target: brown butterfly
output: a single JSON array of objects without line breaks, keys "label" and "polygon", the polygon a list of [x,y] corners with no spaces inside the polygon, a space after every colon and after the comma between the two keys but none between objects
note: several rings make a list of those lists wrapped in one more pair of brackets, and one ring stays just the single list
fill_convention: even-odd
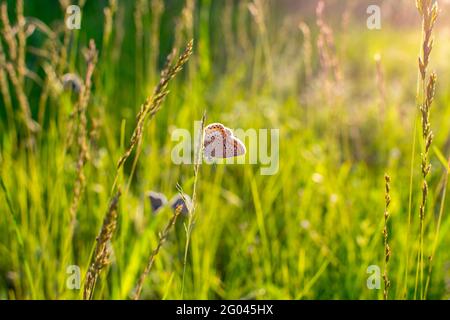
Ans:
[{"label": "brown butterfly", "polygon": [[212,160],[214,158],[229,158],[244,155],[246,151],[245,145],[237,138],[235,137],[230,129],[219,123],[214,123],[207,126],[204,131],[204,152],[205,156],[208,160]]}]

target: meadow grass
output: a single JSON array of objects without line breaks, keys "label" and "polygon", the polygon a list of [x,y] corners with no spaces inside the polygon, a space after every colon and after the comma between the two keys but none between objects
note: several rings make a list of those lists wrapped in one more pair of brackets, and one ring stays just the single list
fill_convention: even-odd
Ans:
[{"label": "meadow grass", "polygon": [[[346,27],[336,24],[328,1],[309,17],[280,19],[275,1],[129,1],[81,1],[83,17],[81,30],[69,31],[64,25],[65,0],[48,8],[35,2],[2,1],[0,16],[0,299],[214,299],[448,299],[450,227],[447,191],[450,154],[450,96],[444,87],[450,80],[448,29],[438,18],[434,31],[434,46],[426,67],[428,76],[435,71],[440,80],[430,82],[421,72],[426,65],[422,51],[416,104],[417,46],[429,45],[433,35],[421,35],[420,14],[414,13],[416,24],[406,27],[383,22],[383,30],[369,31],[363,22],[351,18]],[[170,139],[174,128],[193,130],[194,121],[201,120],[206,111],[208,123],[220,122],[231,128],[280,128],[279,171],[274,175],[262,176],[259,165],[174,165],[170,155],[176,143]],[[146,195],[149,190],[165,193],[169,198],[180,192],[193,195],[194,205],[186,216],[164,208],[154,215]],[[60,79],[69,72],[84,80],[81,93],[62,89]],[[380,266],[380,291],[367,288],[368,266]],[[68,289],[68,266],[80,266],[80,290]],[[432,145],[428,140],[430,124],[433,132]],[[171,53],[174,47],[183,51],[178,55]]]}]

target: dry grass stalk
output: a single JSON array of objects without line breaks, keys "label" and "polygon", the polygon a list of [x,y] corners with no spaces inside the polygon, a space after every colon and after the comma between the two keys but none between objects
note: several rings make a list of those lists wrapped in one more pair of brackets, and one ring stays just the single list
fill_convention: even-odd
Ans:
[{"label": "dry grass stalk", "polygon": [[151,51],[150,62],[148,68],[148,72],[150,80],[152,84],[157,76],[155,69],[157,67],[158,60],[159,54],[159,34],[160,34],[159,30],[161,23],[161,19],[165,8],[164,1],[160,0],[152,0],[150,4],[150,8],[152,13],[151,29],[150,36],[150,45],[152,49]]},{"label": "dry grass stalk", "polygon": [[300,22],[299,27],[303,35],[303,54],[305,73],[307,79],[309,79],[312,75],[312,67],[311,69],[312,61],[312,55],[311,34],[310,29],[308,26],[305,22]]},{"label": "dry grass stalk", "polygon": [[342,21],[341,25],[342,27],[342,31],[346,33],[348,31],[351,21],[351,19],[355,11],[355,9],[358,4],[358,2],[354,1],[346,1],[345,9],[342,15]]},{"label": "dry grass stalk", "polygon": [[271,49],[271,44],[270,42],[266,24],[266,9],[267,2],[264,0],[252,0],[254,1],[248,4],[248,8],[257,25],[261,40],[265,57],[266,72],[269,79],[271,82],[273,79],[273,65]]},{"label": "dry grass stalk", "polygon": [[120,188],[111,200],[99,234],[96,239],[96,246],[93,254],[91,258],[90,265],[85,278],[83,295],[83,299],[92,299],[96,282],[101,271],[105,267],[109,264],[109,253],[108,244],[112,238],[117,224],[117,212],[118,202],[121,195]]},{"label": "dry grass stalk", "polygon": [[18,46],[17,67],[17,71],[19,83],[23,88],[24,85],[24,80],[26,72],[25,52],[26,48],[25,20],[23,13],[24,9],[23,0],[17,0],[16,10],[17,12],[17,42]]},{"label": "dry grass stalk", "polygon": [[60,4],[61,7],[66,8],[70,5],[70,0],[59,0]]},{"label": "dry grass stalk", "polygon": [[134,17],[135,26],[136,30],[135,35],[135,57],[136,65],[135,63],[136,83],[136,98],[140,100],[141,94],[141,85],[144,81],[143,80],[143,75],[144,70],[143,65],[143,53],[144,37],[144,33],[143,18],[148,10],[146,1],[142,0],[137,0],[135,4]]},{"label": "dry grass stalk", "polygon": [[168,223],[160,234],[158,243],[156,247],[151,254],[149,258],[146,266],[138,281],[133,299],[138,300],[141,294],[144,282],[150,271],[153,265],[154,261],[160,250],[162,246],[166,241],[170,231],[176,222],[177,218],[181,214],[183,206],[181,205],[177,207]]},{"label": "dry grass stalk", "polygon": [[20,80],[16,71],[12,63],[7,62],[5,66],[6,69],[12,84],[13,84],[19,104],[21,110],[21,114],[30,139],[32,134],[36,132],[40,129],[39,125],[33,120],[31,116],[31,112],[29,102],[24,90],[24,87],[20,85]]},{"label": "dry grass stalk", "polygon": [[[46,45],[48,48],[44,50],[46,58],[50,60],[50,64],[46,68],[46,78],[43,86],[42,87],[38,108],[38,123],[43,124],[47,101],[51,92],[53,81],[57,77],[51,77],[54,75],[61,76],[64,72],[67,66],[69,46],[72,34],[69,28],[63,28],[63,42],[61,45],[59,41],[59,36],[39,20],[33,19],[31,23],[49,37]],[[66,10],[70,3],[69,1],[64,0],[60,0],[60,6],[63,14],[66,14]],[[51,73],[47,72],[52,69]],[[72,126],[72,123],[68,124]]]},{"label": "dry grass stalk", "polygon": [[221,21],[221,26],[223,29],[224,45],[225,55],[230,57],[233,53],[234,48],[233,29],[233,13],[234,15],[233,1],[225,1]]},{"label": "dry grass stalk", "polygon": [[[145,102],[142,106],[137,116],[137,123],[128,148],[118,162],[113,188],[115,190],[120,168],[129,157],[131,153],[141,138],[146,118],[154,116],[160,109],[163,101],[169,92],[167,89],[169,83],[182,69],[184,64],[187,62],[193,51],[193,40],[190,40],[185,50],[179,57],[176,63],[173,66],[173,61],[175,54],[175,49],[168,57],[165,66],[161,73],[161,78],[152,95]],[[84,299],[92,299],[95,283],[99,275],[101,269],[107,265],[107,259],[108,255],[107,246],[107,242],[111,239],[114,232],[117,218],[117,205],[121,192],[119,186],[117,194],[110,200],[109,208],[104,220],[100,234],[97,238],[97,242],[95,251],[92,257],[89,269],[86,275],[83,295]]]},{"label": "dry grass stalk", "polygon": [[7,78],[6,69],[5,71],[6,58],[1,41],[0,42],[0,88],[2,95],[2,96],[6,110],[6,113],[8,117],[8,121],[12,126],[14,119],[14,112],[8,83]]},{"label": "dry grass stalk", "polygon": [[103,47],[107,48],[109,45],[111,36],[113,29],[114,15],[116,14],[117,10],[117,0],[109,0],[109,6],[104,9],[104,13],[105,21],[104,26]]},{"label": "dry grass stalk", "polygon": [[335,82],[339,82],[342,78],[336,51],[336,48],[334,40],[334,36],[332,30],[326,23],[324,19],[323,13],[325,8],[325,4],[323,0],[320,0],[316,8],[316,22],[319,29],[319,33],[317,41],[318,53],[319,51],[320,64],[323,70],[324,74],[332,76]]},{"label": "dry grass stalk", "polygon": [[427,72],[427,68],[429,63],[429,59],[433,46],[432,32],[439,13],[438,3],[431,0],[416,0],[416,5],[420,15],[422,18],[423,38],[422,49],[422,55],[419,59],[419,68],[421,75],[423,81],[425,81]]},{"label": "dry grass stalk", "polygon": [[390,190],[390,186],[391,178],[386,173],[385,178],[385,202],[384,223],[384,227],[383,231],[384,239],[384,249],[385,253],[383,278],[384,282],[384,288],[383,295],[385,300],[389,299],[388,298],[389,289],[391,284],[388,275],[388,263],[390,259],[391,255],[391,250],[388,241],[388,221],[390,216],[389,212],[389,208],[391,201]]},{"label": "dry grass stalk", "polygon": [[183,37],[192,38],[193,36],[194,21],[195,5],[195,0],[187,0],[183,8],[180,16],[177,21],[176,26],[175,45],[179,47],[181,41]]},{"label": "dry grass stalk", "polygon": [[[64,28],[63,37],[63,42],[61,46],[59,46],[59,54],[58,56],[58,51],[57,49],[53,50],[54,54],[54,58],[53,59],[56,66],[56,68],[58,75],[62,75],[67,66],[70,42],[73,35],[68,28]],[[61,8],[64,12],[65,13],[67,8],[66,6],[62,6]]]},{"label": "dry grass stalk", "polygon": [[416,275],[415,298],[417,293],[419,278],[420,274],[420,297],[424,299],[424,288],[423,284],[424,266],[424,224],[428,194],[428,187],[427,178],[431,170],[431,164],[429,160],[429,152],[433,139],[433,135],[430,123],[430,110],[434,97],[436,81],[436,74],[432,73],[429,77],[427,83],[427,68],[429,63],[429,59],[433,46],[432,32],[438,15],[438,3],[431,0],[416,0],[416,4],[419,12],[422,18],[423,40],[421,51],[421,56],[419,56],[419,69],[422,85],[422,99],[420,107],[422,130],[422,135],[424,146],[421,156],[422,186],[422,196],[419,211],[419,244],[418,265]]},{"label": "dry grass stalk", "polygon": [[248,8],[255,21],[257,25],[260,30],[261,34],[265,35],[267,31],[266,28],[264,18],[263,4],[261,0],[254,0],[254,1],[248,4]]},{"label": "dry grass stalk", "polygon": [[4,2],[1,5],[1,11],[0,13],[3,26],[2,34],[7,45],[9,50],[8,52],[9,54],[9,59],[12,61],[16,61],[17,57],[17,42],[15,38],[13,29],[10,24],[7,9],[7,4],[8,3]]},{"label": "dry grass stalk", "polygon": [[92,78],[96,63],[98,53],[96,49],[95,43],[92,39],[89,44],[89,47],[85,54],[87,65],[85,80],[80,93],[78,102],[75,109],[75,114],[78,118],[77,138],[79,149],[79,153],[77,163],[77,176],[73,192],[74,194],[70,209],[71,231],[73,231],[76,221],[76,215],[81,198],[81,196],[85,183],[85,178],[83,170],[89,156],[88,149],[87,117],[86,112],[90,97],[92,84]]},{"label": "dry grass stalk", "polygon": [[[237,25],[241,25],[242,26],[247,24],[248,8],[247,2],[243,1],[239,1],[237,5]],[[245,30],[244,29],[244,28],[237,33],[237,38],[240,48],[245,51],[249,50],[252,46],[247,30]]]},{"label": "dry grass stalk", "polygon": [[[197,148],[195,151],[195,155],[194,176],[194,180],[191,206],[188,207],[188,221],[186,226],[185,224],[186,235],[186,239],[184,255],[183,266],[182,286],[181,293],[181,298],[183,298],[184,292],[185,277],[186,273],[187,259],[189,248],[192,231],[195,221],[196,214],[197,196],[197,186],[200,166],[201,164],[201,159],[203,152],[204,129],[206,120],[206,111],[202,117],[201,125],[199,137],[199,141],[197,141]],[[189,203],[184,195],[185,195],[180,185],[177,185],[177,188],[181,196],[184,203]]]},{"label": "dry grass stalk", "polygon": [[137,165],[137,161],[140,155],[142,143],[141,142],[143,129],[147,115],[153,117],[159,110],[165,97],[168,93],[167,87],[171,79],[175,77],[177,73],[181,71],[183,66],[187,61],[192,53],[193,47],[193,39],[188,44],[183,54],[179,57],[177,62],[172,66],[176,51],[175,48],[167,58],[165,66],[162,71],[160,80],[152,96],[148,98],[140,110],[137,117],[137,123],[131,139],[130,145],[127,151],[123,155],[119,161],[113,187],[114,188],[118,179],[119,169],[130,155],[133,149],[137,146],[137,150],[132,165],[132,167],[126,190],[128,190]]},{"label": "dry grass stalk", "polygon": [[[114,38],[112,45],[114,48],[118,48],[122,46],[124,37],[125,37],[125,33],[126,29],[123,27],[125,18],[125,10],[122,6],[118,6],[116,11],[115,16],[113,27],[115,35]],[[121,50],[113,50],[111,54],[111,60],[116,63],[119,59],[121,55]]]},{"label": "dry grass stalk", "polygon": [[162,102],[169,92],[167,88],[169,83],[182,69],[184,65],[189,59],[193,51],[193,40],[190,40],[187,45],[183,53],[179,57],[175,65],[172,65],[175,53],[175,49],[168,57],[165,66],[161,73],[160,81],[154,90],[153,94],[144,102],[137,116],[136,126],[132,135],[129,146],[119,160],[117,165],[117,169],[120,169],[126,160],[127,160],[140,139],[141,139],[146,118],[148,117],[152,117],[160,110]]},{"label": "dry grass stalk", "polygon": [[14,88],[21,111],[21,115],[26,128],[29,145],[32,145],[34,140],[33,134],[39,130],[38,124],[32,119],[30,106],[25,92],[24,83],[24,78],[27,73],[25,62],[26,39],[25,26],[25,20],[23,16],[23,1],[19,0],[16,4],[17,18],[17,27],[13,28],[9,21],[7,9],[7,4],[3,2],[0,8],[0,16],[3,26],[2,34],[6,44],[8,47],[9,59],[4,62],[4,66]]}]

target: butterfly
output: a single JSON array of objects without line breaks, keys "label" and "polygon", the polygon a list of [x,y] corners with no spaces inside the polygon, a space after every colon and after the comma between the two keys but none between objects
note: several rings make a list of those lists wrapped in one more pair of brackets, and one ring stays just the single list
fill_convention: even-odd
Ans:
[{"label": "butterfly", "polygon": [[181,214],[187,215],[192,205],[192,201],[190,197],[186,194],[181,195],[179,194],[175,195],[168,203],[167,197],[163,194],[158,192],[152,191],[147,192],[147,196],[150,201],[153,213],[157,213],[161,209],[169,203],[170,208],[175,211],[179,207],[181,206]]},{"label": "butterfly", "polygon": [[230,158],[246,154],[246,149],[244,144],[237,138],[235,137],[230,129],[219,123],[214,123],[207,126],[204,130],[204,139],[203,143],[205,156],[208,160],[212,160],[214,158]]},{"label": "butterfly", "polygon": [[75,74],[71,73],[66,73],[68,74],[64,74],[61,80],[63,87],[64,90],[68,91],[72,91],[76,93],[80,93],[83,83],[83,82],[80,78],[80,77]]}]

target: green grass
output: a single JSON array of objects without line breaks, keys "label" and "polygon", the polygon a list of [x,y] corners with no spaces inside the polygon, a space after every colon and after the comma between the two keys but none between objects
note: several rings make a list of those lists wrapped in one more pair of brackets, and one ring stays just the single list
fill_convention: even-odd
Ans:
[{"label": "green grass", "polygon": [[[137,50],[132,1],[120,1],[109,42],[103,38],[103,9],[108,2],[87,1],[81,31],[75,31],[65,72],[85,73],[85,63],[81,53],[90,38],[95,38],[99,53],[92,94],[87,111],[89,132],[98,121],[98,138],[89,139],[90,158],[84,169],[86,184],[77,213],[78,223],[68,251],[64,246],[70,227],[70,208],[76,176],[77,146],[65,149],[69,117],[76,99],[66,92],[50,96],[33,151],[24,144],[25,131],[18,115],[11,123],[2,98],[0,105],[0,299],[79,299],[83,290],[69,290],[66,286],[68,265],[79,265],[83,278],[110,198],[118,160],[128,145],[139,108],[156,84],[163,61],[174,43],[182,50],[192,34],[195,40],[194,53],[183,72],[169,85],[170,92],[160,112],[145,125],[138,162],[131,178],[132,159],[121,169],[120,180],[131,185],[120,197],[117,228],[112,241],[111,265],[101,272],[94,294],[97,299],[129,299],[153,249],[158,245],[158,235],[173,214],[168,208],[153,216],[146,194],[148,190],[163,192],[169,198],[177,193],[177,182],[188,195],[194,191],[194,165],[173,165],[170,152],[177,143],[170,140],[170,132],[176,127],[190,129],[207,111],[207,123],[220,122],[231,128],[280,128],[279,172],[271,176],[260,176],[260,165],[200,165],[196,190],[197,195],[195,221],[190,238],[184,283],[183,276],[187,217],[180,217],[160,251],[146,280],[141,299],[180,299],[183,285],[183,299],[265,299],[383,299],[382,280],[380,290],[369,290],[366,285],[368,266],[377,264],[383,270],[384,174],[388,173],[392,179],[389,230],[389,244],[393,253],[389,264],[390,298],[400,299],[413,298],[419,233],[419,207],[421,195],[420,153],[416,151],[413,186],[411,234],[407,243],[410,168],[413,131],[416,113],[415,96],[420,28],[397,29],[384,24],[382,31],[369,31],[356,22],[347,33],[337,27],[335,34],[338,58],[343,75],[341,83],[330,83],[337,91],[326,91],[326,78],[321,75],[316,46],[316,27],[311,23],[313,42],[313,77],[305,78],[302,37],[296,21],[285,30],[273,16],[267,22],[268,34],[260,34],[246,7],[233,6],[231,30],[221,18],[222,7],[214,1],[204,1],[195,7],[193,28],[189,25],[176,26],[175,22],[183,6],[181,1],[167,2],[156,39],[160,56],[152,59],[151,35],[151,11],[144,14],[143,50]],[[435,137],[430,157],[432,168],[424,238],[425,259],[432,251],[446,173],[445,163],[450,154],[450,98],[445,85],[450,82],[449,46],[444,29],[438,29],[429,69],[438,73],[436,98],[432,108],[431,123]],[[448,299],[450,227],[448,204],[444,208],[427,299]],[[62,16],[58,7],[47,10],[25,2],[25,15],[36,17],[55,27]],[[376,82],[374,54],[381,53],[387,93],[386,109],[382,110]],[[37,120],[41,87],[28,78],[25,85],[33,116]],[[28,52],[26,65],[44,79],[43,60]],[[35,34],[28,39],[29,45],[42,47],[46,36]],[[14,92],[10,85],[14,111],[20,113]],[[410,254],[407,284],[405,278],[407,249]],[[7,0],[13,22],[13,2]],[[267,71],[269,54],[274,70]],[[418,129],[417,142],[420,151],[421,136]]]}]

